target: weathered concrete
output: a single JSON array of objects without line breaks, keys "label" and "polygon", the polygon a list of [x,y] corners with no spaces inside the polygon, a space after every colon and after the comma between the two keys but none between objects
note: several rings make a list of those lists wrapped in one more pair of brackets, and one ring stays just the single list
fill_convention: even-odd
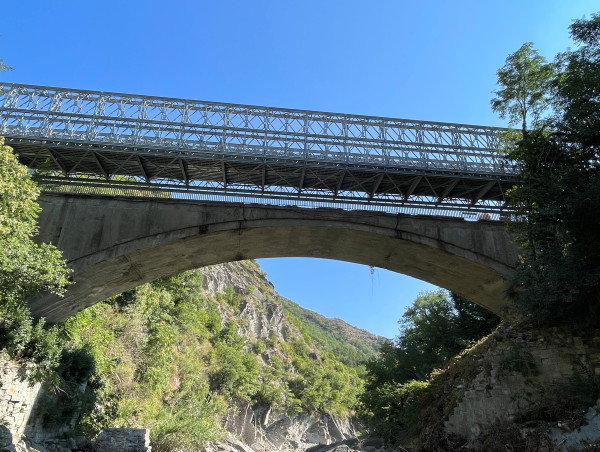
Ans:
[{"label": "weathered concrete", "polygon": [[334,259],[372,265],[412,276],[456,292],[499,314],[504,306],[505,277],[512,272],[518,259],[517,250],[503,224],[494,222],[474,222],[438,217],[420,217],[369,212],[218,203],[205,203],[168,199],[163,200],[72,195],[45,195],[40,198],[41,207],[39,241],[56,243],[73,270],[73,284],[64,298],[47,296],[31,301],[33,314],[57,321],[97,302],[146,282],[189,269],[224,262],[253,258],[302,256]]}]

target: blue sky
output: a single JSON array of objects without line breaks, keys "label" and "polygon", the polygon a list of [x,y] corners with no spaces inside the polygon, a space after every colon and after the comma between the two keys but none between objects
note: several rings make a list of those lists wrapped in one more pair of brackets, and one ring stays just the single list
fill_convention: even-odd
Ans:
[{"label": "blue sky", "polygon": [[[129,1],[8,0],[3,3],[0,31],[0,57],[15,70],[1,75],[3,81],[271,106],[473,124],[506,126],[488,107],[497,69],[503,65],[506,56],[530,40],[547,59],[570,46],[567,27],[572,21],[600,10],[597,0],[467,1],[335,0],[269,1],[215,0]],[[397,319],[421,290],[433,288],[425,283],[379,269],[372,277],[368,267],[336,262],[301,259],[260,260],[279,292],[304,306],[331,317],[339,317],[362,328],[391,338],[397,333]]]}]

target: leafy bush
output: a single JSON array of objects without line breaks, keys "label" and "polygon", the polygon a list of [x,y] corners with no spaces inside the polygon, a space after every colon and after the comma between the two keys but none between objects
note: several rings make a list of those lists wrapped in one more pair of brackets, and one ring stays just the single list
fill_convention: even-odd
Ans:
[{"label": "leafy bush", "polygon": [[90,414],[95,406],[97,386],[88,383],[95,370],[95,361],[87,349],[63,349],[57,371],[58,378],[54,392],[43,392],[39,407],[45,427],[60,427],[78,422],[82,417]]},{"label": "leafy bush", "polygon": [[48,378],[55,380],[54,370],[59,362],[62,345],[56,329],[47,326],[43,320],[34,320],[25,302],[26,298],[42,291],[47,291],[57,294],[62,294],[67,283],[69,271],[62,260],[60,251],[51,245],[33,243],[32,238],[37,232],[36,218],[40,208],[36,202],[39,192],[37,186],[31,179],[25,166],[19,164],[10,147],[4,145],[4,139],[0,136],[0,345],[12,358],[27,361],[35,364],[35,368],[29,375],[30,381],[41,381]]},{"label": "leafy bush", "polygon": [[211,386],[215,389],[221,391],[230,397],[236,397],[249,399],[258,391],[258,363],[253,356],[245,352],[240,348],[220,342],[218,342],[214,348],[216,370],[211,375]]},{"label": "leafy bush", "polygon": [[412,437],[416,433],[419,412],[422,407],[421,398],[429,386],[429,382],[412,380],[402,384],[388,382],[379,387],[374,391],[370,392],[370,398],[365,406],[369,413],[368,422],[377,434],[387,441],[398,442],[403,439]]},{"label": "leafy bush", "polygon": [[[439,379],[435,374],[436,370],[476,340],[479,334],[487,334],[500,322],[496,316],[488,314],[481,308],[454,294],[450,295],[441,290],[434,292],[426,292],[419,295],[412,305],[407,308],[400,322],[401,326],[399,334],[394,342],[385,342],[380,348],[378,356],[367,362],[365,389],[361,396],[361,414],[377,435],[397,441],[402,437],[409,437],[414,434],[417,423],[418,400],[422,397],[428,396],[427,391],[431,384]],[[447,406],[452,404],[446,399]]]},{"label": "leafy bush", "polygon": [[220,420],[225,416],[227,407],[225,401],[220,397],[211,395],[206,385],[202,385],[178,395],[170,401],[169,406],[163,406],[151,430],[151,442],[153,450],[159,452],[170,452],[176,450],[200,450],[207,441],[213,441],[225,438],[225,431]]}]

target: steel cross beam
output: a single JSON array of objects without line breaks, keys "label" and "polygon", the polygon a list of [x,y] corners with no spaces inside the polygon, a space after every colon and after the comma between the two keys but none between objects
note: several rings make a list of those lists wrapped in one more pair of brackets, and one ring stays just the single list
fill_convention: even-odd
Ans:
[{"label": "steel cross beam", "polygon": [[433,209],[436,213],[463,211],[499,213],[507,210],[504,192],[518,182],[515,165],[498,152],[498,134],[505,130],[500,128],[309,111],[27,85],[0,83],[0,133],[25,164],[41,173],[43,184],[52,189],[110,193],[128,190],[133,194],[239,200],[311,206],[327,205],[340,207],[396,211],[409,208]]}]

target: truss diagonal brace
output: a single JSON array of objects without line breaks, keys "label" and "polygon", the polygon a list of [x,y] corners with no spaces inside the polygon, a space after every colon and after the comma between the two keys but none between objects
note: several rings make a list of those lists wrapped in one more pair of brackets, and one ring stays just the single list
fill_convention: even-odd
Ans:
[{"label": "truss diagonal brace", "polygon": [[92,152],[94,158],[101,172],[105,178],[105,179],[109,180],[110,179],[110,175],[106,169],[100,158],[100,157],[96,152]]},{"label": "truss diagonal brace", "polygon": [[415,177],[408,190],[405,194],[404,197],[404,201],[408,200],[408,199],[412,194],[421,181],[423,176],[418,176],[416,177]]},{"label": "truss diagonal brace", "polygon": [[186,186],[189,186],[189,177],[187,173],[183,159],[180,158],[178,159],[180,168],[182,173],[182,176]]},{"label": "truss diagonal brace", "polygon": [[306,166],[303,166],[301,171],[300,178],[298,186],[298,194],[299,196],[301,192],[304,187],[304,183],[306,172]]},{"label": "truss diagonal brace", "polygon": [[384,177],[385,173],[381,172],[376,178],[374,182],[373,186],[369,195],[369,199],[372,199],[377,191]]},{"label": "truss diagonal brace", "polygon": [[141,171],[144,177],[146,182],[148,183],[150,179],[144,164],[140,156],[138,154],[137,157],[137,161]]},{"label": "truss diagonal brace", "polygon": [[456,186],[458,184],[459,180],[460,179],[454,179],[451,183],[447,185],[447,186],[443,191],[438,198],[438,204],[442,202]]},{"label": "truss diagonal brace", "polygon": [[337,197],[338,193],[341,188],[344,178],[346,174],[346,170],[342,170],[338,178],[336,186],[334,193],[334,197]]},{"label": "truss diagonal brace", "polygon": [[61,162],[59,156],[55,154],[52,150],[49,150],[50,157],[51,157],[54,162],[64,174],[65,176],[68,175],[68,172],[65,165]]},{"label": "truss diagonal brace", "polygon": [[472,201],[472,205],[476,204],[479,200],[483,198],[496,183],[496,181],[490,181],[482,187],[480,191],[478,192],[476,196]]}]

